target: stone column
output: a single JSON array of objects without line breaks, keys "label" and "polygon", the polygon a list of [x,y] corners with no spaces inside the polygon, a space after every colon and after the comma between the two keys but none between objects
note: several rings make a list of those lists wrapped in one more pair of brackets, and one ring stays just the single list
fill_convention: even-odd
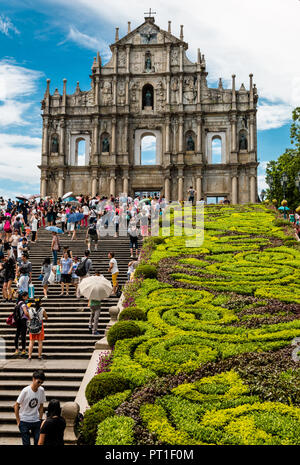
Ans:
[{"label": "stone column", "polygon": [[166,79],[167,84],[166,91],[166,104],[169,105],[170,103],[170,76],[167,76],[167,81]]},{"label": "stone column", "polygon": [[256,180],[255,176],[251,175],[250,178],[250,202],[254,204],[255,202],[256,204]]},{"label": "stone column", "polygon": [[250,152],[254,151],[254,116],[252,113],[250,116],[250,133],[249,150]]},{"label": "stone column", "polygon": [[183,102],[183,76],[180,76],[179,81],[179,104],[182,104]]},{"label": "stone column", "polygon": [[97,193],[97,190],[98,180],[95,174],[93,174],[92,183],[91,193],[92,197],[95,197]]},{"label": "stone column", "polygon": [[183,151],[183,122],[182,118],[180,118],[179,123],[179,153],[182,153]]},{"label": "stone column", "polygon": [[60,155],[64,155],[65,151],[64,149],[65,147],[65,119],[63,118],[60,123],[60,136],[59,153]]},{"label": "stone column", "polygon": [[167,118],[165,126],[166,132],[166,141],[165,150],[168,154],[170,151],[170,120],[168,119]]},{"label": "stone column", "polygon": [[180,72],[184,71],[183,70],[183,47],[184,46],[180,45],[180,58],[179,56],[180,64]]},{"label": "stone column", "polygon": [[116,77],[114,77],[113,82],[113,105],[116,105],[117,103],[117,82]]},{"label": "stone column", "polygon": [[129,105],[129,79],[127,76],[125,83],[125,104],[128,105]]},{"label": "stone column", "polygon": [[178,177],[178,201],[182,201],[184,200],[183,197],[183,177]]},{"label": "stone column", "polygon": [[166,201],[170,202],[170,178],[168,177],[166,177],[164,181],[164,187],[165,197]]},{"label": "stone column", "polygon": [[128,146],[128,133],[129,129],[128,125],[129,121],[128,120],[128,116],[125,116],[125,120],[124,135],[124,149],[126,154],[128,154],[129,151]]},{"label": "stone column", "polygon": [[95,105],[99,105],[99,78],[100,77],[96,76],[95,81]]},{"label": "stone column", "polygon": [[130,71],[130,45],[127,45],[126,48],[126,73],[129,73]]},{"label": "stone column", "polygon": [[231,182],[232,180],[232,204],[234,204],[234,205],[238,203],[238,196],[237,183],[238,179],[236,175],[234,177],[233,175]]},{"label": "stone column", "polygon": [[116,151],[116,118],[114,118],[112,119],[111,136],[111,151],[112,155],[115,155]]},{"label": "stone column", "polygon": [[114,196],[115,196],[115,175],[114,170],[112,173],[111,171],[110,178],[110,194]]},{"label": "stone column", "polygon": [[202,196],[202,178],[201,176],[197,176],[196,181],[196,201],[200,201]]},{"label": "stone column", "polygon": [[46,196],[47,192],[47,181],[46,172],[43,172],[41,178],[41,190],[40,194],[43,199]]},{"label": "stone column", "polygon": [[167,47],[167,63],[166,70],[169,74],[170,70],[170,55],[171,47],[169,44]]},{"label": "stone column", "polygon": [[231,145],[232,149],[231,150],[232,152],[236,152],[237,150],[237,140],[236,123],[236,115],[232,115],[231,122]]},{"label": "stone column", "polygon": [[60,172],[59,174],[58,181],[58,197],[62,197],[64,194],[64,180],[63,173]]},{"label": "stone column", "polygon": [[200,116],[197,120],[197,153],[202,153],[202,121]]},{"label": "stone column", "polygon": [[99,129],[98,120],[97,117],[94,121],[93,132],[92,156],[94,156],[98,154],[99,135]]},{"label": "stone column", "polygon": [[49,146],[48,141],[49,138],[48,133],[48,117],[44,118],[43,129],[42,147],[42,155],[48,155]]},{"label": "stone column", "polygon": [[125,175],[124,173],[123,182],[123,193],[126,195],[128,195],[128,173]]}]

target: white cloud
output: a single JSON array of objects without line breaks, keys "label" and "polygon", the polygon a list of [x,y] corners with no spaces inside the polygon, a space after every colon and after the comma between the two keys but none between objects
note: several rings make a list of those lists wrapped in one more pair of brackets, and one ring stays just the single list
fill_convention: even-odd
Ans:
[{"label": "white cloud", "polygon": [[259,130],[265,130],[282,127],[284,124],[288,124],[291,119],[293,108],[290,104],[273,104],[275,105],[268,104],[259,105],[257,116],[257,122]]},{"label": "white cloud", "polygon": [[262,190],[264,190],[268,189],[268,186],[265,179],[265,175],[260,175],[257,177],[258,187],[258,193],[260,194]]},{"label": "white cloud", "polygon": [[0,101],[9,100],[19,98],[30,95],[36,90],[37,80],[43,76],[41,72],[34,70],[29,69],[18,65],[12,60],[6,59],[2,59],[0,62]]},{"label": "white cloud", "polygon": [[17,183],[22,183],[36,184],[39,180],[40,172],[37,166],[39,164],[41,155],[41,138],[11,134],[0,133],[0,179],[4,179],[13,181]]},{"label": "white cloud", "polygon": [[153,136],[145,136],[142,140],[142,150],[145,151],[150,152],[155,151],[156,147],[156,138]]},{"label": "white cloud", "polygon": [[15,33],[16,34],[21,34],[13,24],[9,18],[3,15],[0,15],[0,32],[7,36],[9,36],[9,32],[11,31]]},{"label": "white cloud", "polygon": [[[200,2],[196,0],[167,0],[156,4],[155,11],[157,11],[156,22],[162,29],[167,29],[167,21],[172,19],[172,31],[178,38],[180,30],[180,24],[184,24],[184,38],[189,44],[189,57],[195,62],[198,46],[205,55],[210,78],[214,80],[223,75],[225,82],[230,82],[232,73],[237,75],[237,87],[243,82],[249,88],[249,73],[253,73],[260,97],[269,100],[268,105],[273,107],[274,117],[270,116],[271,108],[267,109],[262,106],[260,110],[262,114],[259,118],[260,129],[278,128],[288,122],[288,105],[298,105],[300,100],[300,62],[298,58],[300,2],[293,0],[253,0],[247,3],[236,0]],[[86,15],[95,23],[105,20],[116,26],[120,26],[120,37],[127,33],[127,20],[132,21],[132,28],[141,24],[144,20],[144,6],[137,0],[126,2],[122,0],[114,0],[113,7],[110,0],[73,0],[72,7],[74,12]],[[56,3],[70,5],[69,0],[47,0]]]},{"label": "white cloud", "polygon": [[22,114],[29,108],[30,104],[28,103],[23,103],[16,101],[11,100],[3,102],[4,104],[0,106],[0,126],[8,126],[13,124],[16,125],[21,125],[28,124],[23,120]]},{"label": "white cloud", "polygon": [[95,51],[101,51],[104,60],[110,56],[109,47],[107,43],[100,38],[92,37],[88,35],[81,32],[73,26],[70,26],[68,35],[66,39],[57,45],[61,45],[69,41],[73,41],[74,42],[82,47]]}]

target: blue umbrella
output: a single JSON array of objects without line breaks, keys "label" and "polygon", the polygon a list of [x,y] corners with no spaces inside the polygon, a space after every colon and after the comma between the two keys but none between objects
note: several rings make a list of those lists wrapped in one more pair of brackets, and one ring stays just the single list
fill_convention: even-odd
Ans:
[{"label": "blue umbrella", "polygon": [[282,206],[278,208],[278,210],[285,211],[289,211],[290,210],[289,207],[285,206]]},{"label": "blue umbrella", "polygon": [[72,213],[67,215],[68,221],[68,223],[75,223],[82,220],[84,217],[85,216],[81,213]]},{"label": "blue umbrella", "polygon": [[45,229],[49,231],[54,232],[61,234],[63,234],[63,230],[55,226],[49,226],[45,228]]},{"label": "blue umbrella", "polygon": [[64,199],[63,202],[64,203],[73,202],[71,201],[76,201],[76,198],[72,197],[68,197]]}]

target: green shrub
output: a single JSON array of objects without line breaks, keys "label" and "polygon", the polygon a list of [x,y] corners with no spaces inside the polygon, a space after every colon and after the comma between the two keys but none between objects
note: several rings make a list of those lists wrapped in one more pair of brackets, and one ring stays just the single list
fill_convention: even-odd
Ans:
[{"label": "green shrub", "polygon": [[146,321],[147,319],[146,315],[144,311],[137,307],[128,307],[122,311],[119,317],[119,321],[130,320],[135,320]]},{"label": "green shrub", "polygon": [[97,430],[98,425],[104,420],[108,417],[114,416],[114,410],[107,406],[102,407],[101,402],[97,403],[91,408],[85,412],[81,432],[83,441],[85,445],[94,445],[96,440]]},{"label": "green shrub", "polygon": [[109,331],[107,337],[108,343],[112,348],[118,340],[123,339],[131,338],[142,335],[142,332],[140,328],[137,324],[132,321],[120,321],[111,327]]},{"label": "green shrub", "polygon": [[133,428],[135,424],[134,420],[132,418],[123,416],[114,416],[103,421],[98,427],[97,437],[96,441],[96,445],[134,445],[134,441]]},{"label": "green shrub", "polygon": [[135,273],[135,277],[139,277],[143,276],[146,279],[156,279],[157,277],[157,268],[153,265],[145,264],[147,265],[140,265],[136,268]]},{"label": "green shrub", "polygon": [[92,407],[85,412],[83,422],[81,428],[81,435],[84,445],[95,445],[96,438],[97,434],[97,428],[99,424],[105,419],[114,415],[114,409],[115,409],[126,400],[127,400],[131,393],[131,390],[126,390],[126,391],[111,395],[93,405]]},{"label": "green shrub", "polygon": [[98,401],[109,395],[124,391],[129,388],[128,382],[121,376],[116,373],[108,372],[103,372],[93,377],[88,384],[85,392],[86,398],[90,406],[94,405]]},{"label": "green shrub", "polygon": [[276,221],[275,219],[273,223],[274,225],[274,226],[278,227],[290,225],[290,224],[289,220],[281,219],[276,219]]},{"label": "green shrub", "polygon": [[161,237],[152,237],[151,239],[152,243],[157,244],[155,245],[159,245],[165,243],[165,238]]}]

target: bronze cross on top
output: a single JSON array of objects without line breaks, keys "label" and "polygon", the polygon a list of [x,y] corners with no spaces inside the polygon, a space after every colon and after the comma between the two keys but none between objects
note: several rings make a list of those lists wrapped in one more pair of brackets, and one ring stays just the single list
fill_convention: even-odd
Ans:
[{"label": "bronze cross on top", "polygon": [[151,7],[149,12],[147,12],[143,13],[147,15],[148,14],[150,18],[152,17],[151,14],[154,14],[152,15],[156,14],[156,12],[152,12]]}]

